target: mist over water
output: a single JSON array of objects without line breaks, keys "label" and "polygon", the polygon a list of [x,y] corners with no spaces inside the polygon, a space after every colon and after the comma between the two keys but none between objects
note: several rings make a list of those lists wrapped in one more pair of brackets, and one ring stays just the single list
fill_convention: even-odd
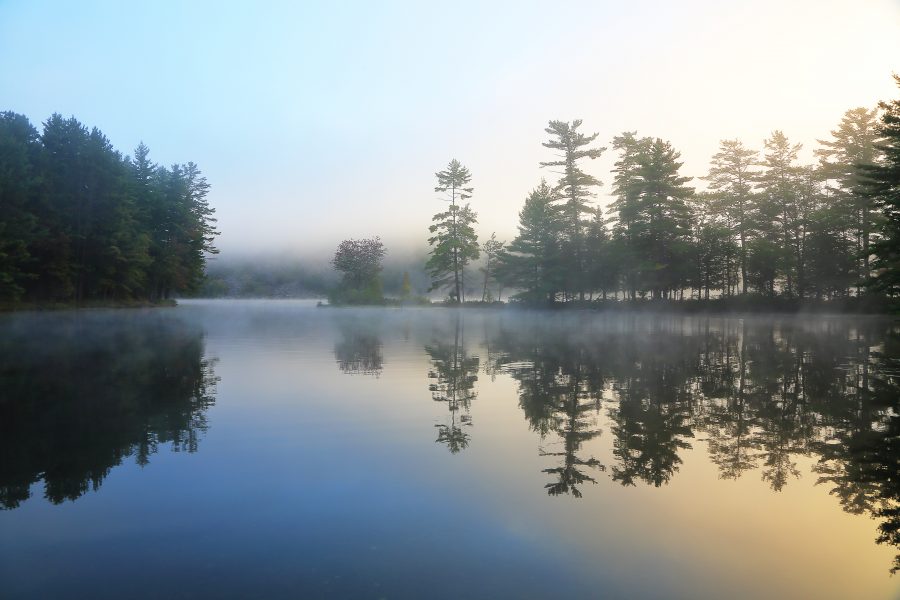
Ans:
[{"label": "mist over water", "polygon": [[0,596],[15,598],[89,593],[99,597],[235,596],[438,597],[745,597],[890,598],[899,584],[889,574],[897,553],[889,534],[896,525],[896,444],[900,390],[900,331],[894,322],[876,318],[697,317],[436,309],[333,309],[295,301],[186,301],[176,309],[15,314],[0,319],[0,506]]}]

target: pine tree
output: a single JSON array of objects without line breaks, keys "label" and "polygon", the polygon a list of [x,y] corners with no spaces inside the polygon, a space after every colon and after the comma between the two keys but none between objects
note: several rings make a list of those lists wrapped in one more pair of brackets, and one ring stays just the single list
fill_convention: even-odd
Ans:
[{"label": "pine tree", "polygon": [[640,171],[642,158],[649,150],[650,138],[638,138],[636,132],[626,132],[613,138],[613,149],[619,152],[619,158],[615,163],[614,169],[613,192],[617,198],[609,208],[614,220],[613,232],[615,248],[623,273],[623,283],[627,297],[635,300],[639,283],[643,278],[643,273],[650,271],[654,265],[640,263],[638,249],[640,201],[643,187]]},{"label": "pine tree", "polygon": [[496,239],[496,233],[492,233],[490,239],[486,240],[481,247],[481,251],[484,255],[485,259],[485,263],[481,270],[484,275],[483,293],[481,301],[484,302],[492,301],[488,286],[491,281],[496,277],[496,264],[497,258],[504,248],[504,242]]},{"label": "pine tree", "polygon": [[53,114],[44,124],[40,136],[23,116],[0,112],[0,298],[36,302],[79,302],[90,300],[160,299],[173,292],[191,291],[203,279],[206,256],[217,251],[212,244],[215,234],[213,212],[205,198],[210,187],[194,163],[166,170],[156,167],[149,159],[149,150],[142,143],[136,150],[134,159],[123,159],[100,129],[86,127],[76,119]]},{"label": "pine tree", "polygon": [[435,188],[435,192],[443,193],[450,203],[449,210],[435,214],[429,230],[433,235],[428,240],[432,248],[426,267],[432,279],[431,290],[450,287],[452,301],[456,303],[464,303],[464,269],[471,261],[479,258],[479,248],[473,226],[477,221],[477,214],[466,204],[461,206],[457,203],[467,200],[472,197],[473,187],[467,187],[471,180],[471,173],[454,158],[448,165],[447,169],[436,173],[438,184]]},{"label": "pine tree", "polygon": [[705,178],[709,183],[709,188],[718,193],[720,210],[725,221],[724,226],[735,232],[739,242],[739,256],[742,284],[742,293],[747,294],[747,244],[752,233],[753,184],[759,173],[754,169],[757,160],[758,152],[744,147],[740,140],[721,140],[719,152],[712,156],[709,172]]},{"label": "pine tree", "polygon": [[687,275],[691,214],[686,202],[693,194],[693,189],[685,185],[691,178],[679,176],[681,166],[680,155],[669,143],[657,138],[636,138],[634,133],[628,132],[614,139],[614,147],[621,150],[621,158],[616,164],[615,191],[618,197],[611,207],[618,212],[618,227],[637,262],[639,281],[631,280],[632,290],[637,285],[657,298],[666,298],[682,287]]},{"label": "pine tree", "polygon": [[593,209],[593,217],[589,223],[587,231],[586,247],[588,256],[587,261],[587,284],[592,295],[596,290],[601,293],[602,299],[606,300],[607,294],[616,290],[619,280],[621,269],[612,239],[606,226],[607,222],[600,207]]},{"label": "pine tree", "polygon": [[40,191],[36,172],[36,160],[41,150],[38,133],[25,116],[11,112],[1,112],[0,117],[0,300],[17,300],[24,294],[27,283],[36,277],[32,270],[34,259],[29,251],[29,247],[38,235],[38,222],[34,210]]},{"label": "pine tree", "polygon": [[[872,249],[876,257],[873,266],[875,271],[869,282],[870,289],[881,291],[894,298],[900,291],[900,99],[878,103],[882,112],[877,131],[882,140],[876,147],[883,155],[875,165],[861,165],[860,170],[866,179],[865,193],[884,214],[885,221],[881,231],[881,238],[874,243]],[[894,75],[895,80],[900,87],[900,76]]]},{"label": "pine tree", "polygon": [[[821,175],[827,182],[826,186],[834,212],[838,213],[844,224],[842,233],[855,244],[857,286],[870,277],[870,248],[872,236],[879,227],[881,215],[873,205],[873,198],[866,193],[863,169],[875,165],[879,158],[879,151],[876,146],[879,142],[877,110],[869,110],[862,106],[846,111],[837,129],[831,131],[832,140],[818,140],[823,147],[814,152],[819,157]],[[844,245],[833,239],[834,244]]]},{"label": "pine tree", "polygon": [[586,288],[586,265],[587,255],[585,244],[587,221],[586,217],[590,214],[590,200],[595,194],[591,189],[602,185],[598,179],[582,170],[579,162],[586,158],[592,160],[598,158],[606,148],[588,148],[597,137],[597,133],[586,135],[577,131],[582,123],[581,119],[570,122],[558,121],[550,121],[545,131],[552,136],[551,140],[543,143],[544,146],[558,152],[558,160],[539,163],[541,167],[562,167],[561,176],[555,188],[563,201],[564,246],[563,251],[565,258],[566,292],[572,295],[576,293],[583,301]]},{"label": "pine tree", "polygon": [[778,236],[780,251],[778,264],[785,280],[784,293],[789,296],[795,295],[798,263],[797,256],[799,221],[798,217],[800,196],[801,172],[796,162],[802,144],[791,144],[783,132],[776,130],[765,142],[765,151],[762,165],[764,169],[759,178],[758,183],[761,194],[758,198],[757,209],[757,219],[762,229],[760,234]]},{"label": "pine tree", "polygon": [[505,284],[520,290],[515,298],[532,303],[554,303],[561,289],[563,279],[561,255],[562,218],[560,207],[556,204],[557,194],[543,179],[539,186],[529,194],[519,214],[518,234],[499,257],[498,276]]}]

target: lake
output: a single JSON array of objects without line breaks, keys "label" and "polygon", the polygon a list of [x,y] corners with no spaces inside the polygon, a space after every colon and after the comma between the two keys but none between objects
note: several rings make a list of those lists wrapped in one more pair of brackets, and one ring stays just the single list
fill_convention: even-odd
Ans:
[{"label": "lake", "polygon": [[0,548],[0,597],[7,598],[557,598],[897,598],[900,576],[890,576],[900,549],[900,325],[874,317],[736,317],[427,308],[322,309],[303,301],[185,301],[172,309],[0,314]]}]

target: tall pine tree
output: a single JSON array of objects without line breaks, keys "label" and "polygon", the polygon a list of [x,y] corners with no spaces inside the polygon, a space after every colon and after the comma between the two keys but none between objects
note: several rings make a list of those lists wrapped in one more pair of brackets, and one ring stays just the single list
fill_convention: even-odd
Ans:
[{"label": "tall pine tree", "polygon": [[473,196],[473,187],[468,185],[471,181],[471,175],[468,169],[457,160],[452,159],[446,170],[435,173],[438,182],[435,188],[435,192],[443,193],[449,204],[448,210],[435,214],[429,230],[433,235],[428,240],[432,248],[426,267],[432,279],[431,290],[449,287],[452,301],[456,303],[464,302],[464,281],[465,267],[480,256],[477,238],[473,227],[478,217],[468,204],[459,205]]},{"label": "tall pine tree", "polygon": [[595,194],[592,189],[600,186],[601,182],[595,177],[584,172],[579,164],[585,159],[597,159],[606,148],[593,148],[589,147],[597,137],[597,133],[586,135],[577,131],[583,120],[568,121],[549,121],[549,125],[545,130],[552,138],[542,145],[557,152],[557,160],[539,163],[541,167],[561,168],[560,177],[555,189],[560,195],[563,205],[563,229],[564,243],[563,247],[565,282],[565,289],[568,296],[578,295],[579,299],[583,300],[587,286],[587,251],[585,245],[588,220],[591,211],[590,200]]}]

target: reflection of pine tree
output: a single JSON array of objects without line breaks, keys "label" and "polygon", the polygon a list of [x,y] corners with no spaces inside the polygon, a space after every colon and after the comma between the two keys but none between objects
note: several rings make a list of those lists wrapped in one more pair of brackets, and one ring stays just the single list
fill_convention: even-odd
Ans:
[{"label": "reflection of pine tree", "polygon": [[716,370],[723,375],[716,380],[724,379],[726,383],[703,391],[709,401],[701,423],[706,431],[711,461],[719,467],[720,477],[727,479],[737,479],[743,472],[757,468],[758,453],[751,442],[751,435],[756,425],[756,419],[747,399],[748,373],[746,337],[742,321],[739,331],[733,337],[725,336],[719,339],[721,346],[717,348],[710,348],[708,335],[704,367]]},{"label": "reflection of pine tree", "polygon": [[632,382],[623,391],[617,407],[610,409],[610,417],[615,423],[611,430],[615,437],[613,453],[620,463],[612,468],[612,478],[624,485],[634,485],[637,479],[658,487],[670,480],[682,461],[678,454],[678,450],[692,447],[682,438],[693,437],[689,421],[690,413],[686,402],[663,402],[657,397],[646,397]]},{"label": "reflection of pine tree", "polygon": [[619,462],[612,469],[612,479],[624,485],[634,485],[639,480],[658,487],[669,481],[682,463],[678,450],[692,448],[685,438],[693,437],[692,422],[694,395],[698,396],[695,383],[700,369],[698,339],[691,335],[685,335],[678,320],[664,320],[652,324],[650,331],[621,337],[617,342],[616,374],[613,386],[618,396],[618,404],[611,407],[608,413],[613,422],[613,454]]},{"label": "reflection of pine tree", "polygon": [[[467,355],[464,345],[462,321],[458,317],[454,323],[453,340],[449,343],[440,339],[424,348],[431,359],[432,367],[427,376],[435,381],[429,385],[433,400],[447,403],[450,418],[449,423],[434,425],[438,430],[437,443],[445,444],[452,453],[457,453],[468,446],[470,436],[462,428],[473,424],[468,413],[471,401],[478,396],[474,389],[479,367],[479,357]],[[458,416],[461,409],[465,414]]]},{"label": "reflection of pine tree", "polygon": [[[660,486],[671,480],[681,464],[680,454],[697,428],[705,433],[710,455],[722,478],[736,478],[757,467],[772,490],[779,491],[798,473],[797,456],[818,455],[814,470],[820,483],[829,485],[847,512],[870,515],[879,520],[879,542],[900,547],[900,397],[900,334],[886,333],[883,321],[849,323],[845,320],[772,322],[750,319],[736,324],[711,320],[662,319],[658,321],[604,322],[593,331],[586,331],[578,320],[527,322],[497,332],[492,342],[498,365],[519,383],[519,403],[529,424],[544,439],[558,435],[560,448],[540,454],[561,458],[560,465],[544,470],[556,479],[546,486],[550,494],[580,494],[579,485],[594,481],[588,468],[603,468],[594,458],[580,456],[584,444],[597,435],[588,416],[598,407],[604,389],[618,396],[609,406],[615,463],[611,478],[627,486],[641,481]],[[900,570],[900,555],[893,568]]]},{"label": "reflection of pine tree", "polygon": [[583,444],[600,435],[601,431],[593,428],[594,421],[589,414],[598,412],[603,386],[604,376],[598,365],[603,361],[592,355],[587,347],[567,341],[565,335],[544,330],[534,330],[530,335],[522,337],[506,332],[497,337],[496,345],[503,348],[506,362],[504,367],[519,383],[519,403],[532,429],[540,434],[542,439],[552,433],[558,436],[561,451],[540,450],[540,456],[561,457],[561,465],[542,470],[557,479],[545,486],[550,495],[570,494],[578,499],[583,495],[578,486],[586,482],[596,483],[595,479],[585,471],[585,467],[603,471],[605,467],[595,458],[578,456]]},{"label": "reflection of pine tree", "polygon": [[97,490],[112,469],[131,455],[143,467],[160,446],[168,444],[175,451],[197,452],[200,437],[208,428],[205,413],[214,401],[214,361],[203,357],[204,345],[201,332],[187,327],[179,321],[159,318],[137,323],[98,315],[71,321],[61,317],[38,339],[27,326],[19,332],[13,323],[0,334],[0,457],[0,507],[13,508],[29,497],[29,485],[43,478],[46,498],[55,503],[77,499],[89,490]]},{"label": "reflection of pine tree", "polygon": [[587,398],[587,403],[582,400],[580,392],[581,387],[575,376],[563,376],[564,383],[561,387],[565,390],[559,398],[560,402],[555,405],[555,413],[552,418],[554,423],[553,430],[562,440],[563,452],[554,452],[540,451],[541,456],[552,456],[563,457],[561,466],[544,469],[543,472],[556,476],[558,481],[544,485],[550,495],[571,494],[578,499],[583,496],[577,486],[586,482],[596,483],[595,479],[578,468],[586,467],[604,470],[604,466],[595,457],[581,458],[577,455],[583,444],[600,435],[601,430],[591,428],[595,420],[586,417],[591,413],[596,413],[599,407],[599,398]]},{"label": "reflection of pine tree", "polygon": [[805,354],[801,349],[793,327],[777,327],[766,331],[765,335],[756,336],[748,345],[753,385],[750,393],[753,399],[758,427],[753,433],[751,444],[758,448],[762,464],[762,478],[776,491],[780,491],[791,477],[801,476],[793,457],[809,454],[809,444],[814,433],[806,395],[804,390],[803,365]]},{"label": "reflection of pine tree", "polygon": [[[889,336],[882,350],[872,351],[873,342],[860,336],[858,331],[855,339],[857,358],[852,368],[848,370],[840,388],[845,392],[829,400],[826,418],[831,425],[815,446],[821,457],[813,470],[819,475],[818,483],[830,485],[832,494],[838,497],[845,511],[855,514],[867,513],[880,520],[877,542],[900,547],[900,480],[897,476],[900,459],[900,380],[895,373],[900,373],[900,335]],[[892,572],[900,571],[900,553],[895,558]]]}]

